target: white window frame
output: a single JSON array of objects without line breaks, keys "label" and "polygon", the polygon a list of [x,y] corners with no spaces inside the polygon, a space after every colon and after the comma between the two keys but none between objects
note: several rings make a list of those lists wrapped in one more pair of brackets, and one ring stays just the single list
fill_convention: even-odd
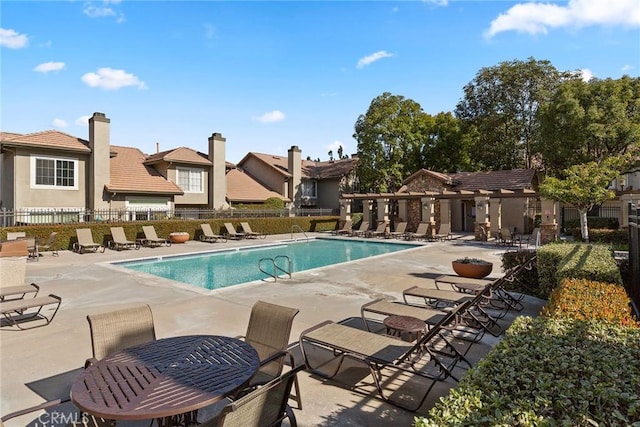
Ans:
[{"label": "white window frame", "polygon": [[[179,187],[186,193],[197,193],[201,194],[204,193],[204,170],[195,168],[176,168],[176,182]],[[184,173],[188,173],[189,188],[183,188],[180,182],[180,172]],[[200,188],[195,190],[191,188],[191,178],[195,175],[199,175]]]},{"label": "white window frame", "polygon": [[[78,190],[79,186],[79,163],[78,159],[56,156],[32,155],[30,158],[30,185],[32,189],[44,189],[67,190]],[[56,162],[59,161],[65,161],[73,163],[73,178],[74,186],[69,186],[55,185],[55,175],[54,177],[54,185],[47,185],[37,184],[36,175],[36,169],[37,160],[47,160]]]}]

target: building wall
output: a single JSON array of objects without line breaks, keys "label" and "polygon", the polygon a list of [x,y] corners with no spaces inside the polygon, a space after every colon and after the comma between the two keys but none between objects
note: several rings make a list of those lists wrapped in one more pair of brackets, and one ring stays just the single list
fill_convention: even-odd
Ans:
[{"label": "building wall", "polygon": [[339,209],[339,201],[341,190],[340,180],[322,180],[317,182],[317,207],[325,209]]},{"label": "building wall", "polygon": [[178,185],[177,174],[177,169],[181,168],[188,169],[199,169],[203,171],[203,193],[188,193],[186,192],[182,195],[176,195],[174,198],[175,203],[181,205],[201,205],[206,206],[209,201],[209,173],[208,168],[203,168],[189,165],[181,166],[172,165],[167,169],[165,169],[166,177],[168,180]]},{"label": "building wall", "polygon": [[285,178],[271,167],[252,157],[249,157],[241,166],[244,170],[268,188],[276,192],[285,197],[290,198],[288,192]]},{"label": "building wall", "polygon": [[0,154],[0,159],[2,163],[0,172],[3,176],[0,180],[1,184],[0,193],[0,208],[7,209],[14,209],[14,178],[13,178],[15,169],[14,166],[14,154],[11,152],[8,152]]},{"label": "building wall", "polygon": [[[33,151],[22,149],[16,149],[14,183],[15,188],[14,209],[31,208],[65,208],[86,207],[87,164],[88,156],[61,152],[43,151]],[[31,156],[38,156],[69,159],[77,160],[78,169],[77,174],[77,189],[70,189],[32,188],[31,183]]]},{"label": "building wall", "polygon": [[501,219],[502,227],[507,227],[512,230],[515,228],[518,233],[523,233],[526,228],[525,223],[525,203],[523,198],[506,198],[502,200],[502,208]]}]

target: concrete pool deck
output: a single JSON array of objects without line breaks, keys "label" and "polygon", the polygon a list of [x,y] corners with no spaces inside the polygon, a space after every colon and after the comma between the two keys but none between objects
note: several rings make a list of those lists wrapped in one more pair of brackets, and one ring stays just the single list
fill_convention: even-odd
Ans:
[{"label": "concrete pool deck", "polygon": [[[62,297],[62,305],[54,321],[49,326],[23,331],[0,329],[0,414],[6,414],[63,395],[65,387],[92,354],[86,315],[148,303],[152,308],[157,338],[191,334],[243,335],[252,305],[260,300],[297,308],[301,310],[294,322],[290,341],[296,354],[297,340],[302,331],[325,320],[339,321],[359,316],[362,305],[376,298],[401,299],[402,290],[415,285],[433,286],[433,277],[442,274],[453,274],[450,261],[465,256],[487,259],[495,264],[491,277],[500,276],[501,255],[506,249],[490,244],[480,245],[467,236],[444,242],[430,242],[413,249],[294,274],[292,279],[282,279],[274,283],[254,283],[212,291],[196,290],[190,286],[110,266],[107,262],[151,256],[160,256],[252,245],[290,239],[290,234],[270,236],[265,240],[244,240],[213,244],[194,241],[165,247],[80,254],[62,250],[57,258],[44,252],[38,262],[28,261],[27,280],[41,285],[40,295],[52,293]],[[423,406],[415,414],[396,408],[371,395],[362,394],[304,371],[299,376],[304,410],[294,410],[299,426],[332,426],[411,425],[414,416],[423,414],[456,383],[450,380],[437,384]],[[509,314],[500,322],[506,326],[517,315],[536,315],[544,301],[527,297],[524,311]],[[476,363],[498,340],[488,336],[470,350],[469,359]],[[7,421],[6,426],[43,426],[37,412]],[[355,378],[363,378],[369,370],[354,368]],[[70,412],[72,405],[66,404],[53,410]],[[149,425],[145,423],[117,423],[120,425]],[[309,237],[326,235],[309,233]]]}]

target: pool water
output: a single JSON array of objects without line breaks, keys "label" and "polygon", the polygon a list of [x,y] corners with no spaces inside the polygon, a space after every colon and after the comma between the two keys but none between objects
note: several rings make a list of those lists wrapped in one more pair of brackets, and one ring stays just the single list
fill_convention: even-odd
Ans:
[{"label": "pool water", "polygon": [[[185,283],[206,289],[217,289],[258,280],[274,279],[262,270],[258,267],[272,274],[274,270],[274,261],[279,268],[289,271],[287,256],[291,263],[291,272],[293,273],[316,268],[404,250],[417,247],[411,244],[340,240],[336,239],[313,239],[308,241],[290,242],[274,245],[257,246],[192,255],[166,257],[124,262],[118,262],[117,265],[138,271]],[[279,270],[278,277],[288,277],[283,271]]]}]

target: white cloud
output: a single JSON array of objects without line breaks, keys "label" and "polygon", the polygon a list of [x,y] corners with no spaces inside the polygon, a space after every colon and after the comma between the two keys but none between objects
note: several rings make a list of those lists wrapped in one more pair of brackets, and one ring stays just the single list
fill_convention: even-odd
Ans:
[{"label": "white cloud", "polygon": [[591,0],[569,0],[566,6],[548,3],[526,3],[516,4],[492,21],[489,29],[485,31],[485,37],[490,38],[501,32],[512,31],[533,35],[540,34],[547,34],[550,29],[564,27],[582,27],[596,25],[610,26],[619,25],[630,27],[640,27],[640,0],[617,0],[613,1]]},{"label": "white cloud", "polygon": [[52,121],[52,125],[57,128],[66,128],[68,125],[66,121],[58,118],[56,118]]},{"label": "white cloud", "polygon": [[87,115],[83,116],[78,117],[75,121],[75,124],[79,126],[88,126],[88,120],[89,120],[91,116]]},{"label": "white cloud", "polygon": [[110,68],[101,68],[95,73],[91,72],[83,75],[81,79],[87,86],[101,88],[107,90],[115,90],[129,86],[134,86],[140,89],[146,89],[145,83],[138,78],[138,77],[123,70],[118,70]]},{"label": "white cloud", "polygon": [[124,14],[115,9],[112,5],[116,5],[120,3],[120,0],[104,0],[96,4],[96,2],[90,1],[85,2],[83,6],[83,13],[87,16],[91,18],[116,17],[116,23],[121,23],[125,21]]},{"label": "white cloud", "polygon": [[384,50],[376,52],[360,59],[357,64],[356,68],[362,68],[368,65],[381,59],[395,56],[395,55]]},{"label": "white cloud", "polygon": [[587,82],[596,76],[591,72],[591,70],[585,68],[585,69],[580,70],[581,77],[583,81]]},{"label": "white cloud", "polygon": [[208,39],[212,39],[215,37],[216,33],[216,27],[211,24],[206,24],[204,25],[205,33],[205,38]]},{"label": "white cloud", "polygon": [[257,117],[253,117],[253,120],[263,123],[270,123],[282,121],[285,119],[285,114],[278,110],[272,110],[274,111],[269,112]]},{"label": "white cloud", "polygon": [[34,68],[34,72],[35,71],[43,73],[46,73],[54,71],[59,71],[65,68],[65,63],[63,62],[54,62],[50,61],[50,62],[43,63],[38,65]]},{"label": "white cloud", "polygon": [[621,71],[625,72],[630,71],[634,69],[634,66],[633,66],[629,64],[625,64],[621,69]]},{"label": "white cloud", "polygon": [[423,2],[428,4],[432,4],[436,6],[447,6],[448,4],[448,0],[423,0]]},{"label": "white cloud", "polygon": [[337,153],[339,148],[342,146],[343,150],[343,155],[345,154],[344,152],[346,149],[345,145],[340,141],[339,140],[335,140],[325,148],[327,148],[327,150],[333,151],[334,157],[335,158],[337,158]]},{"label": "white cloud", "polygon": [[28,46],[28,38],[26,35],[17,33],[14,29],[8,29],[0,28],[0,45],[12,49],[19,49]]}]

